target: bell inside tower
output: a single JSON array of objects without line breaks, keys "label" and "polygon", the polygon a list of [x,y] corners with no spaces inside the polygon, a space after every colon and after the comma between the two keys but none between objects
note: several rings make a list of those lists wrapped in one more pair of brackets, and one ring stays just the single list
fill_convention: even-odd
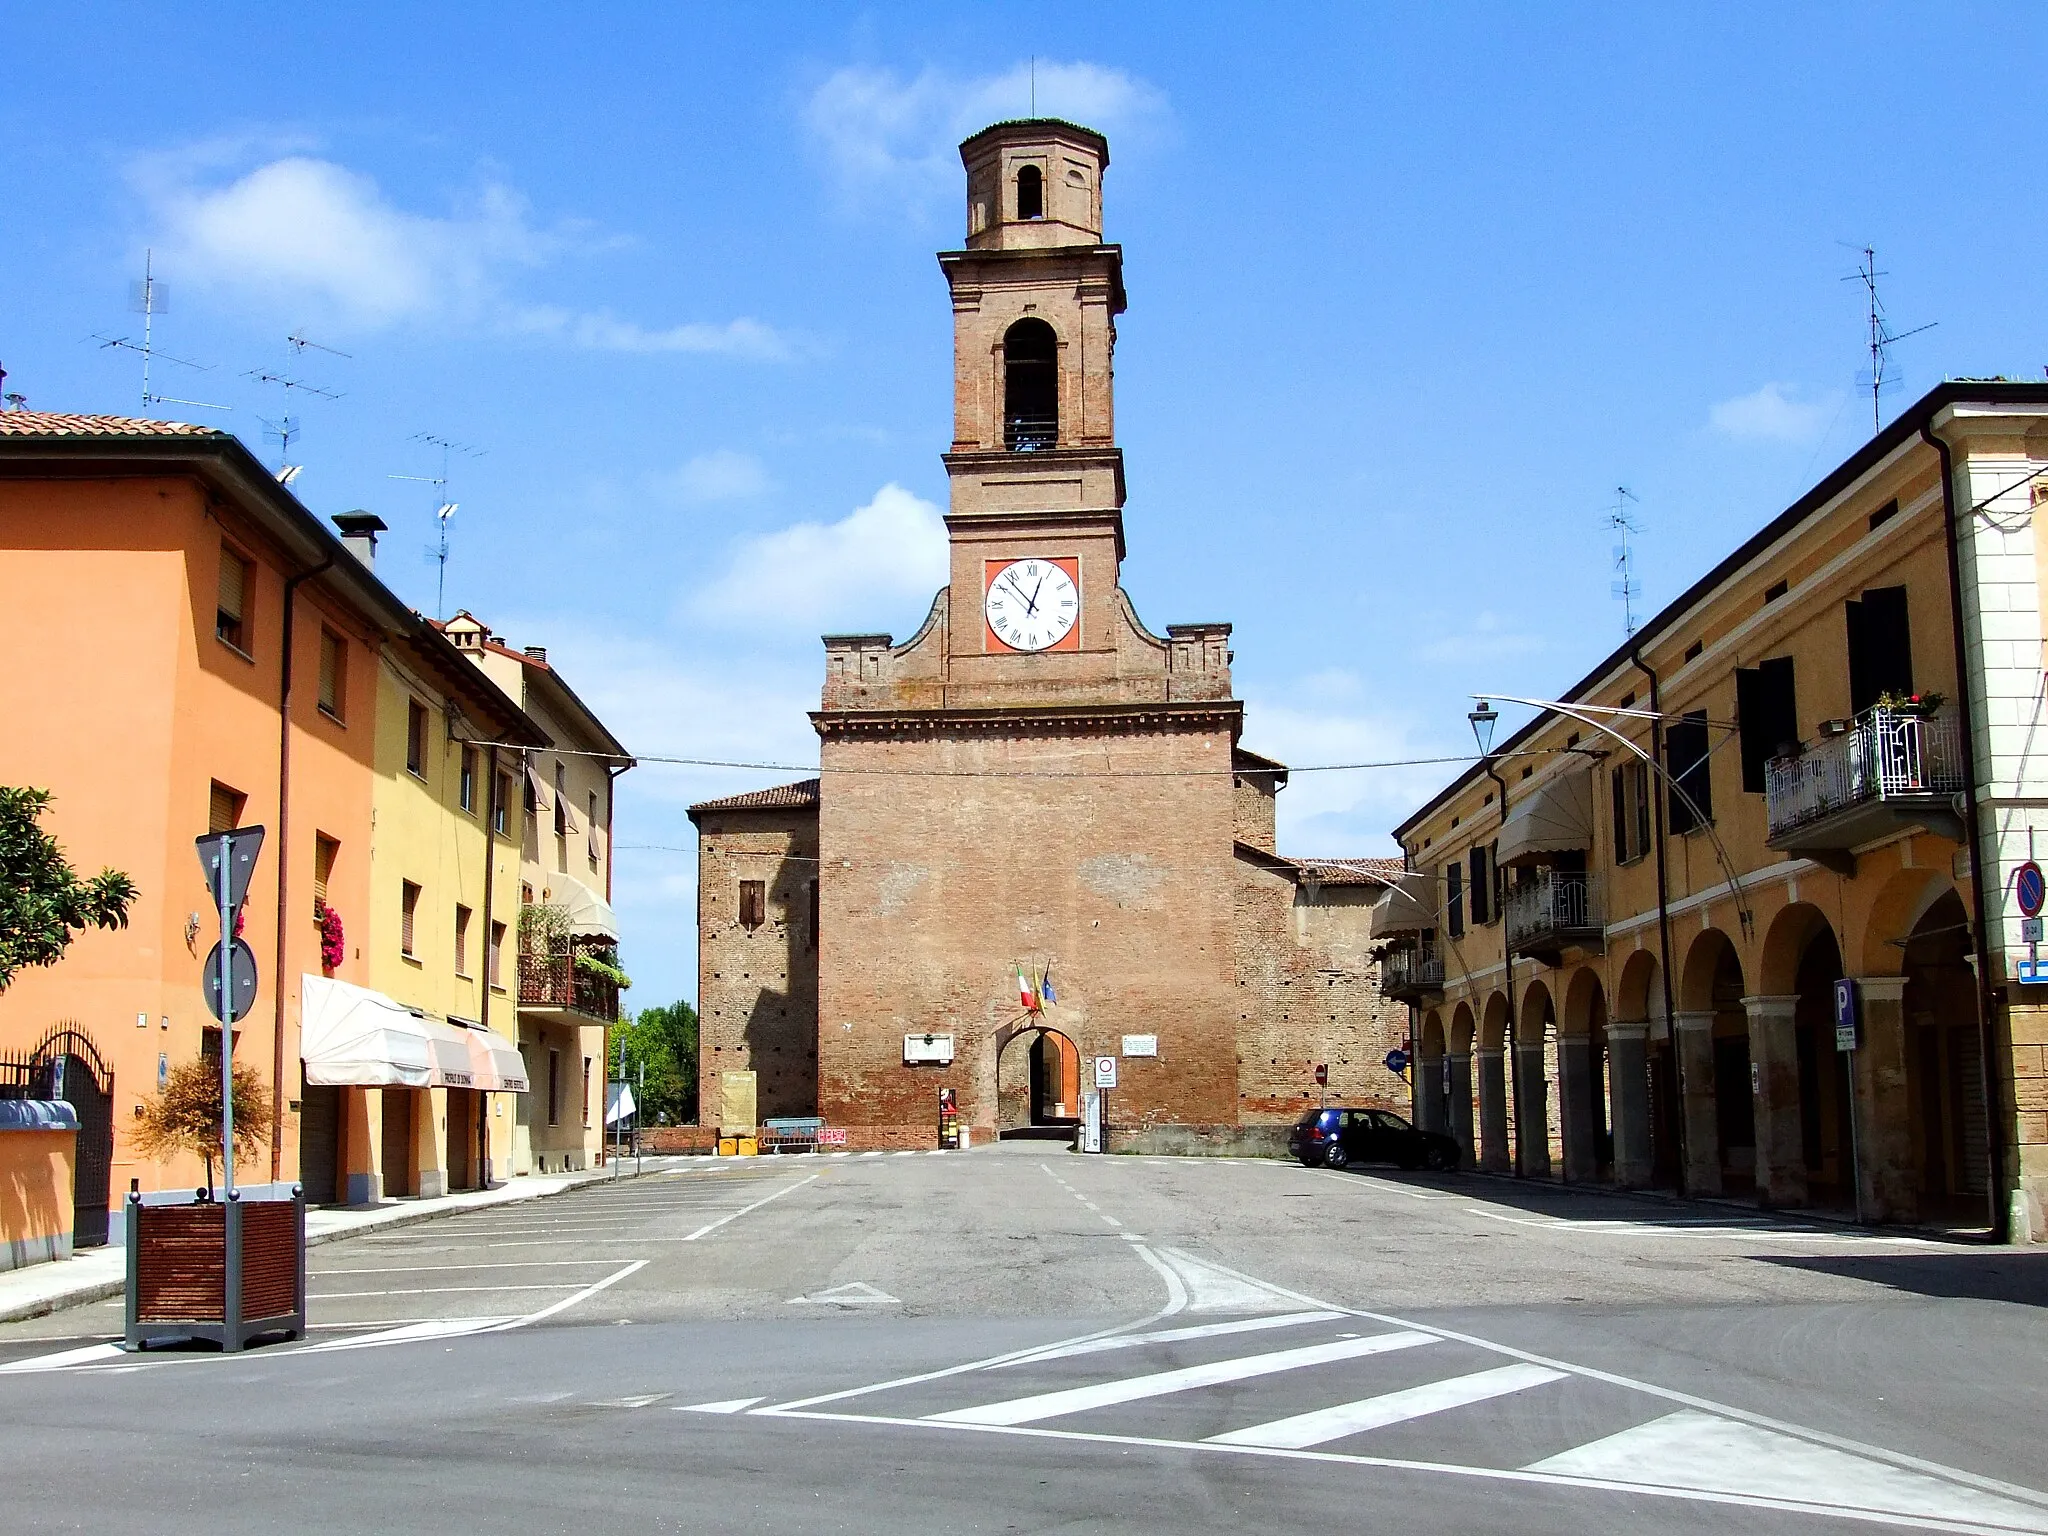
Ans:
[{"label": "bell inside tower", "polygon": [[1052,327],[1042,319],[1028,317],[1015,322],[1004,334],[1004,445],[1010,451],[1035,451],[1056,447],[1059,439],[1057,339]]}]

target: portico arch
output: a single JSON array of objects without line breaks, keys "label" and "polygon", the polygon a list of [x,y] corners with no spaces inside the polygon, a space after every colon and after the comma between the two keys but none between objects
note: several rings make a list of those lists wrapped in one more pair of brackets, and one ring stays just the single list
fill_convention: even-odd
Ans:
[{"label": "portico arch", "polygon": [[1609,1177],[1613,1160],[1607,1109],[1607,1008],[1599,970],[1589,965],[1576,968],[1566,980],[1564,1009],[1558,1025],[1557,1058],[1560,1135],[1566,1180],[1585,1182]]},{"label": "portico arch", "polygon": [[1070,1134],[1080,1121],[1080,1050],[1072,1038],[1051,1025],[1029,1024],[1008,1035],[999,1045],[997,1064],[997,1125],[999,1135],[1029,1134],[1035,1130],[1049,1135]]},{"label": "portico arch", "polygon": [[1415,1122],[1424,1130],[1441,1132],[1445,1130],[1449,1119],[1446,1102],[1445,1043],[1442,1021],[1438,1012],[1432,1009],[1424,1017],[1416,1041],[1413,1086],[1413,1105]]},{"label": "portico arch", "polygon": [[1473,1047],[1477,1030],[1470,1002],[1460,1001],[1453,1013],[1449,1029],[1445,1095],[1449,1114],[1446,1130],[1460,1144],[1460,1166],[1471,1166],[1477,1161],[1478,1149],[1475,1137],[1475,1080]]},{"label": "portico arch", "polygon": [[1507,1172],[1512,1166],[1511,1142],[1512,1116],[1508,1095],[1505,1057],[1507,1043],[1508,1003],[1505,993],[1496,991],[1488,995],[1483,1006],[1475,1059],[1480,1125],[1480,1167],[1491,1172]]},{"label": "portico arch", "polygon": [[1555,1012],[1549,987],[1539,978],[1528,984],[1517,1012],[1513,1058],[1513,1088],[1515,1171],[1520,1177],[1549,1178],[1552,1168],[1549,1125],[1548,1080],[1552,1074],[1548,1058],[1555,1041]]},{"label": "portico arch", "polygon": [[1755,1126],[1750,1086],[1748,1022],[1743,1000],[1747,992],[1739,953],[1729,936],[1716,928],[1704,928],[1688,946],[1681,973],[1679,1012],[1674,1021],[1683,1119],[1687,1191],[1697,1194],[1714,1194],[1730,1188],[1748,1189],[1754,1186]]}]

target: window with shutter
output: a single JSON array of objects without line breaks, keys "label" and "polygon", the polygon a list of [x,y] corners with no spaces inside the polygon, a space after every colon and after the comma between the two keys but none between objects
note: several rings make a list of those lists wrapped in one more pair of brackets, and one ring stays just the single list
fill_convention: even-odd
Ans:
[{"label": "window with shutter", "polygon": [[1651,764],[1638,759],[1632,766],[1634,793],[1633,799],[1636,833],[1635,848],[1639,858],[1651,850],[1653,809],[1651,798]]},{"label": "window with shutter", "polygon": [[334,864],[339,852],[339,841],[322,834],[316,834],[316,843],[313,876],[314,918],[318,920],[328,904],[330,882]]},{"label": "window with shutter", "polygon": [[760,926],[765,920],[765,882],[757,880],[742,880],[739,887],[739,920],[743,926],[751,930]]},{"label": "window with shutter", "polygon": [[1624,765],[1610,771],[1610,787],[1613,857],[1617,864],[1630,862],[1630,821],[1627,802],[1628,770]]},{"label": "window with shutter", "polygon": [[599,862],[598,823],[598,812],[599,798],[595,790],[588,792],[587,856],[590,865],[593,870],[597,869]]},{"label": "window with shutter", "polygon": [[[1676,834],[1685,834],[1713,819],[1707,719],[1705,710],[1687,711],[1666,730],[1666,770],[1693,804],[1676,794],[1669,795],[1668,826]],[[1693,806],[1697,806],[1699,814],[1694,814]]]},{"label": "window with shutter", "polygon": [[421,887],[411,882],[402,882],[401,935],[402,954],[410,958],[416,958],[416,916]]},{"label": "window with shutter", "polygon": [[427,709],[416,700],[409,699],[407,706],[407,747],[406,768],[415,775],[423,778],[427,749]]},{"label": "window with shutter", "polygon": [[233,548],[223,544],[219,564],[216,632],[218,638],[246,654],[250,651],[252,628],[253,564]]},{"label": "window with shutter", "polygon": [[509,809],[513,796],[513,782],[510,775],[501,773],[496,778],[496,795],[492,815],[493,830],[500,835],[508,835],[509,821]]},{"label": "window with shutter", "polygon": [[1489,899],[1490,883],[1487,876],[1488,850],[1487,845],[1475,845],[1469,854],[1470,876],[1470,918],[1474,926],[1484,925],[1492,921]]},{"label": "window with shutter", "polygon": [[1464,936],[1464,914],[1462,897],[1463,885],[1463,864],[1454,861],[1444,866],[1444,875],[1446,883],[1446,925],[1449,936],[1455,939]]},{"label": "window with shutter", "polygon": [[459,780],[459,801],[461,810],[474,814],[476,807],[476,783],[478,754],[474,746],[464,745],[461,750]]},{"label": "window with shutter", "polygon": [[492,922],[490,926],[487,959],[487,982],[493,988],[502,988],[502,959],[507,929],[507,925],[501,922]]},{"label": "window with shutter", "polygon": [[211,784],[208,831],[215,834],[239,827],[246,796],[237,791],[216,781]]},{"label": "window with shutter", "polygon": [[1736,669],[1737,704],[1743,788],[1748,794],[1765,792],[1765,764],[1771,759],[1797,747],[1799,739],[1793,658],[1783,657],[1764,660],[1754,669]]},{"label": "window with shutter", "polygon": [[323,628],[320,637],[319,709],[338,721],[344,719],[346,688],[346,643],[331,631]]},{"label": "window with shutter", "polygon": [[469,976],[468,955],[468,939],[473,910],[459,903],[455,908],[454,929],[454,968],[457,975],[465,977]]}]

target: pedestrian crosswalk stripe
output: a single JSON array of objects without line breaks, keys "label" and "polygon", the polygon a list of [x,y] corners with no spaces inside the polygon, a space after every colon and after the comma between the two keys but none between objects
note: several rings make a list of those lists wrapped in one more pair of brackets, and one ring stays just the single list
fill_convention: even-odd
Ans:
[{"label": "pedestrian crosswalk stripe", "polygon": [[1334,1311],[1307,1311],[1276,1316],[1252,1318],[1231,1322],[1184,1327],[1088,1340],[1058,1346],[1003,1362],[991,1369],[1006,1369],[1013,1366],[1158,1343],[1169,1343],[1338,1320],[1349,1315]]},{"label": "pedestrian crosswalk stripe", "polygon": [[1925,1520],[1934,1519],[2029,1532],[2048,1531],[2048,1510],[1958,1485],[1953,1482],[1695,1410],[1683,1410],[1534,1463],[1522,1470],[1688,1492],[1738,1495]]},{"label": "pedestrian crosswalk stripe", "polygon": [[1053,1417],[1337,1361],[1437,1343],[1436,1334],[1402,1331],[1226,1360],[1076,1388],[1065,1389],[925,1416],[935,1422],[1001,1426],[1028,1424]]},{"label": "pedestrian crosswalk stripe", "polygon": [[1300,1449],[1566,1379],[1566,1373],[1529,1365],[1513,1365],[1483,1371],[1305,1413],[1209,1437],[1213,1443],[1280,1449]]}]

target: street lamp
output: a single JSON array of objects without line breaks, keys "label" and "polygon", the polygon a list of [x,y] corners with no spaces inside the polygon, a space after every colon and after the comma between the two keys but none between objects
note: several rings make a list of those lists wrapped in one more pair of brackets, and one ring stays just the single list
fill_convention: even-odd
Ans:
[{"label": "street lamp", "polygon": [[1483,698],[1478,701],[1478,707],[1467,715],[1483,758],[1489,756],[1491,744],[1499,713]]}]

